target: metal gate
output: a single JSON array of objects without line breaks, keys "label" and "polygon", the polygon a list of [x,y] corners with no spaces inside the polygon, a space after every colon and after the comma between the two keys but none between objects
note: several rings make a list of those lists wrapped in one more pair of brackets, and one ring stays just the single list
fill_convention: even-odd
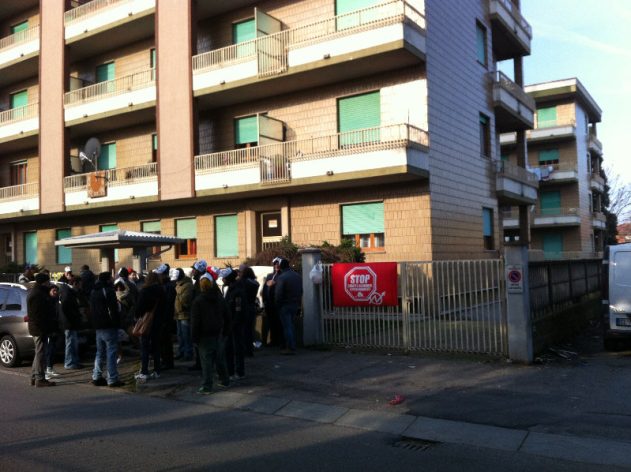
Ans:
[{"label": "metal gate", "polygon": [[334,307],[333,303],[330,265],[324,265],[322,291],[322,330],[325,344],[386,349],[472,353],[507,356],[506,304],[503,260],[482,260],[419,262],[404,262],[398,264],[399,306],[385,307]]}]

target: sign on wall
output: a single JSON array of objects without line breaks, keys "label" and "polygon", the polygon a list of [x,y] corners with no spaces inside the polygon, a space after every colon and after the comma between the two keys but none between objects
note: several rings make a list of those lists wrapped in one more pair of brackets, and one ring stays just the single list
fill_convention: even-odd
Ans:
[{"label": "sign on wall", "polygon": [[398,306],[398,289],[397,266],[396,262],[384,262],[382,263],[367,263],[363,264],[351,263],[341,263],[333,264],[331,274],[333,293],[333,306]]}]

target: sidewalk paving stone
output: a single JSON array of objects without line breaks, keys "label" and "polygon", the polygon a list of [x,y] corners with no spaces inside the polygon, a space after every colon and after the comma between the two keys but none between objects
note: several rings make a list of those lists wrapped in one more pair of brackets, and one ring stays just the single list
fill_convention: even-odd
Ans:
[{"label": "sidewalk paving stone", "polygon": [[274,414],[289,403],[289,399],[268,396],[250,395],[246,395],[234,405],[235,407],[241,409],[255,412],[263,414],[273,415]]},{"label": "sidewalk paving stone", "polygon": [[376,411],[370,411],[351,409],[334,423],[338,425],[374,431],[389,433],[398,435],[408,428],[416,418],[415,416],[403,414],[398,414]]},{"label": "sidewalk paving stone", "polygon": [[296,401],[292,401],[275,413],[275,415],[295,418],[319,422],[322,423],[333,423],[343,415],[348,412],[348,408],[307,402]]}]

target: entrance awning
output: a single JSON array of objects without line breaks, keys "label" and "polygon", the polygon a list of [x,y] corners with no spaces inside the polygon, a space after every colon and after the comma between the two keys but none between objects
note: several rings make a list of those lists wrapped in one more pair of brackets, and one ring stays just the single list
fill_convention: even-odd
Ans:
[{"label": "entrance awning", "polygon": [[185,239],[158,234],[121,230],[117,230],[88,234],[70,237],[55,241],[55,246],[63,246],[67,248],[99,249],[122,248],[145,248],[164,245],[174,245],[184,243]]}]

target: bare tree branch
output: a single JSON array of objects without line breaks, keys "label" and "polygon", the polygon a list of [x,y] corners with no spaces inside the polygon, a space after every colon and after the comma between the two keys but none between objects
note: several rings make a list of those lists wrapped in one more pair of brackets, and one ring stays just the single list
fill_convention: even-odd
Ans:
[{"label": "bare tree branch", "polygon": [[618,173],[614,172],[611,167],[607,167],[604,169],[606,176],[606,180],[609,187],[609,203],[608,210],[617,216],[619,225],[626,222],[631,222],[631,184],[624,181]]}]

